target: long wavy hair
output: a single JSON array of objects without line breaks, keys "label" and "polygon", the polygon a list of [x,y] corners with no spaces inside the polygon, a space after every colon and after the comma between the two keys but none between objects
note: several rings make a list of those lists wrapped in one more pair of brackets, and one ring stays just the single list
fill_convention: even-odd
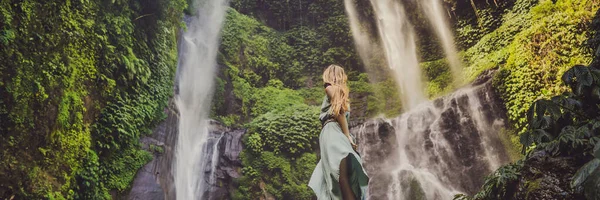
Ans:
[{"label": "long wavy hair", "polygon": [[329,110],[329,113],[335,116],[342,114],[349,110],[349,89],[347,85],[347,76],[343,68],[337,65],[331,65],[326,68],[323,74],[323,79],[324,83],[331,85],[333,92],[330,98],[330,102],[331,106]]}]

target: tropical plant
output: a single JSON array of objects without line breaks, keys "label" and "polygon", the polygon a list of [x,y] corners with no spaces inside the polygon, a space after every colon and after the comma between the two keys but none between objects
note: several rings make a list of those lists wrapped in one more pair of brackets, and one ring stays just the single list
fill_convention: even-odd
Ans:
[{"label": "tropical plant", "polygon": [[454,200],[471,200],[475,199],[498,200],[509,199],[514,193],[513,189],[518,180],[520,176],[520,171],[523,166],[523,162],[520,160],[515,163],[503,166],[498,169],[490,175],[485,178],[484,184],[481,189],[477,194],[472,197],[462,194],[455,195]]},{"label": "tropical plant", "polygon": [[[588,187],[584,184],[594,173],[600,173],[598,169],[600,162],[600,68],[577,65],[568,70],[562,77],[563,82],[571,88],[572,92],[567,92],[549,99],[541,99],[534,102],[530,107],[527,113],[527,130],[521,136],[520,140],[523,145],[522,152],[545,151],[550,152],[550,156],[575,156],[588,160],[591,153],[594,158],[578,170],[572,178],[571,186],[576,189],[582,189],[581,186]],[[515,184],[520,178],[519,170],[524,166],[521,159],[517,163],[504,166],[497,170],[490,176],[486,177],[482,190],[473,197],[473,199],[502,199],[513,198]],[[464,195],[457,195],[454,199],[472,199]]]},{"label": "tropical plant", "polygon": [[528,122],[528,128],[526,132],[521,135],[521,141],[524,146],[523,152],[533,144],[537,144],[537,148],[542,148],[554,154],[554,155],[576,153],[593,148],[600,139],[600,109],[598,106],[600,103],[600,69],[578,65],[570,69],[562,75],[562,80],[571,88],[572,92],[566,92],[561,95],[553,97],[549,100],[543,99],[534,102],[527,113]]}]

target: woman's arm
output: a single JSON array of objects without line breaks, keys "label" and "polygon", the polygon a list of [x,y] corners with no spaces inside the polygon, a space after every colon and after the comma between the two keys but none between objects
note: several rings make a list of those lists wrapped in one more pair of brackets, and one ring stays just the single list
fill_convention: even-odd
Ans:
[{"label": "woman's arm", "polygon": [[339,114],[336,116],[334,116],[334,118],[339,124],[344,134],[345,135],[349,137],[349,133],[348,126],[346,118],[343,114]]},{"label": "woman's arm", "polygon": [[351,144],[351,145],[355,150],[357,147],[349,133],[347,120],[344,114],[339,114],[336,116],[334,116],[335,119],[339,124],[344,134],[349,140]]},{"label": "woman's arm", "polygon": [[[352,144],[353,148],[356,148],[356,146],[349,133],[348,127],[348,123],[344,113],[339,113],[336,115],[334,115],[334,119],[337,121],[341,128],[344,135],[349,139],[351,144]],[[325,88],[327,94],[330,99],[332,98],[334,86],[327,86],[329,87]]]}]

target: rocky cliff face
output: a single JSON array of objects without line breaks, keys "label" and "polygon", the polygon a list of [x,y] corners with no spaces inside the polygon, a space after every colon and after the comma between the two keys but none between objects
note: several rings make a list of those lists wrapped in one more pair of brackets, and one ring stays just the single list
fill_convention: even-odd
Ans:
[{"label": "rocky cliff face", "polygon": [[[205,192],[204,196],[208,199],[231,199],[230,193],[233,188],[233,180],[240,177],[242,164],[239,156],[242,150],[242,137],[246,130],[240,129],[233,129],[226,127],[215,121],[211,121],[210,138],[206,145],[210,147],[216,147],[212,150],[207,152],[209,157],[218,156],[216,160],[217,162],[214,174],[209,170],[204,171],[207,173],[205,177],[212,177],[213,180],[208,182],[210,186]],[[210,169],[210,167],[205,167],[205,169]]]},{"label": "rocky cliff face", "polygon": [[589,156],[573,157],[553,157],[547,152],[542,150],[533,153],[524,161],[523,166],[520,171],[519,179],[507,185],[506,191],[510,199],[550,200],[569,199],[586,199],[580,191],[573,190],[569,185],[575,172],[589,160]]},{"label": "rocky cliff face", "polygon": [[171,170],[174,157],[174,153],[177,137],[178,115],[176,107],[171,100],[168,108],[164,110],[168,117],[154,129],[152,135],[144,137],[140,141],[145,149],[153,153],[154,157],[152,161],[141,168],[138,172],[135,178],[129,193],[124,199],[145,200],[175,199],[175,189],[173,186],[173,175]]},{"label": "rocky cliff face", "polygon": [[492,88],[491,79],[493,71],[486,72],[472,84],[449,95],[424,104],[394,119],[376,119],[367,121],[350,129],[357,137],[359,145],[359,152],[364,159],[365,167],[371,178],[370,189],[371,199],[448,199],[458,192],[473,194],[482,186],[484,177],[501,165],[507,163],[509,159],[503,146],[498,137],[499,131],[504,128],[506,119],[505,111],[500,100]]},{"label": "rocky cliff face", "polygon": [[[174,153],[178,131],[178,113],[175,105],[172,102],[169,107],[165,111],[168,115],[167,119],[158,126],[154,131],[152,135],[142,138],[141,141],[144,149],[154,153],[154,159],[139,170],[135,178],[129,193],[124,199],[141,200],[152,200],[175,199],[175,191],[172,170],[175,152]],[[206,188],[205,195],[209,199],[230,199],[230,190],[232,187],[234,178],[238,178],[241,174],[241,162],[239,159],[239,155],[242,149],[242,137],[246,130],[239,129],[233,129],[226,127],[215,121],[211,121],[209,129],[209,135],[205,150],[208,155],[206,157],[212,158],[216,155],[215,161],[217,162],[214,173],[210,170],[212,165],[212,161],[206,162],[205,173],[210,187]]]}]

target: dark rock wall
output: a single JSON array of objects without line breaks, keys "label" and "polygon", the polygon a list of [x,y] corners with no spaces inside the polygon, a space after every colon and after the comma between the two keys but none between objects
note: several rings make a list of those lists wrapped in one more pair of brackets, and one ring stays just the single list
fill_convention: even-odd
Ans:
[{"label": "dark rock wall", "polygon": [[[154,159],[139,170],[135,178],[129,193],[124,199],[141,200],[152,200],[175,199],[175,195],[174,180],[172,171],[178,132],[178,113],[175,105],[172,102],[169,107],[165,111],[168,115],[167,119],[158,126],[154,131],[152,135],[142,138],[141,142],[144,148],[154,154]],[[238,159],[242,149],[242,137],[246,130],[239,129],[231,129],[223,126],[219,123],[211,120],[208,139],[205,150],[209,154],[205,157],[212,157],[215,145],[218,155],[216,169],[214,175],[211,171],[211,161],[206,162],[205,171],[209,187],[205,191],[204,196],[208,199],[230,199],[230,191],[233,187],[233,180],[241,175],[241,160]],[[209,179],[212,175],[214,179],[211,184]]]}]

